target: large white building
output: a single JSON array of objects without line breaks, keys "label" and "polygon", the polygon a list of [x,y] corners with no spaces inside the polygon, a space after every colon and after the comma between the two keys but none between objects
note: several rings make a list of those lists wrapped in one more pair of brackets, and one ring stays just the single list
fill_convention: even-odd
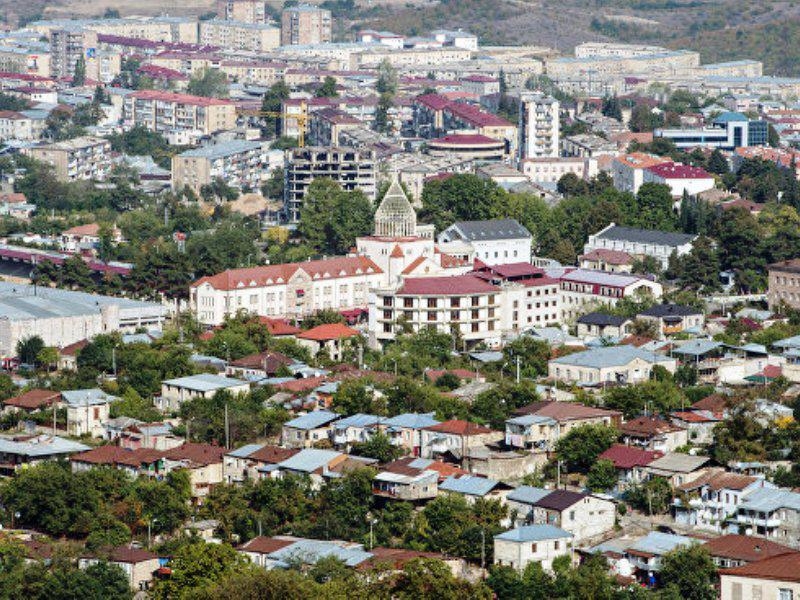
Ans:
[{"label": "large white building", "polygon": [[596,249],[623,251],[636,258],[650,256],[656,259],[661,263],[663,268],[667,267],[670,255],[674,252],[679,256],[685,255],[691,251],[693,243],[697,236],[692,234],[688,234],[639,229],[619,226],[612,222],[602,230],[590,236],[584,247],[584,255]]},{"label": "large white building", "polygon": [[469,259],[474,258],[488,265],[494,265],[521,262],[530,262],[532,241],[532,234],[514,219],[494,219],[481,221],[459,221],[444,230],[437,236],[440,250],[452,255]]},{"label": "large white building", "polygon": [[604,306],[614,306],[621,298],[631,298],[635,299],[643,297],[658,299],[662,296],[663,288],[661,284],[646,278],[633,275],[583,269],[574,269],[563,274],[560,278],[560,305],[561,320],[565,322],[572,321],[578,317],[596,308]]},{"label": "large white building", "polygon": [[116,331],[133,332],[139,327],[160,328],[166,314],[166,308],[161,304],[107,296],[0,281],[0,357],[15,357],[17,341],[33,336],[40,336],[46,346],[63,347],[99,334]]},{"label": "large white building", "polygon": [[546,157],[558,157],[560,152],[560,139],[559,102],[553,98],[540,92],[523,93],[520,98],[519,129],[520,140],[519,145],[519,159]]},{"label": "large white building", "polygon": [[379,286],[383,280],[383,272],[373,261],[364,256],[332,258],[301,263],[292,263],[227,270],[216,275],[204,277],[193,283],[190,290],[190,303],[200,322],[205,325],[220,325],[226,316],[242,311],[262,316],[299,318],[323,309],[347,310],[367,307],[369,289]]}]

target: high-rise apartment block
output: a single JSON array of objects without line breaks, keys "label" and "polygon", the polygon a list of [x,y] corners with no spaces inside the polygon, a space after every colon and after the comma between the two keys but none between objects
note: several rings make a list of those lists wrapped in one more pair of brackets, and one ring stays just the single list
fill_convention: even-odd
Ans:
[{"label": "high-rise apartment block", "polygon": [[327,43],[331,42],[332,36],[332,19],[330,11],[309,5],[299,5],[283,10],[281,24],[281,45],[303,45]]},{"label": "high-rise apartment block", "polygon": [[520,158],[559,157],[559,102],[553,98],[540,92],[524,93],[520,97],[519,130],[520,139],[519,148]]},{"label": "high-rise apartment block", "polygon": [[269,19],[265,9],[266,3],[262,0],[220,0],[218,3],[217,14],[220,19],[250,23],[266,23]]}]

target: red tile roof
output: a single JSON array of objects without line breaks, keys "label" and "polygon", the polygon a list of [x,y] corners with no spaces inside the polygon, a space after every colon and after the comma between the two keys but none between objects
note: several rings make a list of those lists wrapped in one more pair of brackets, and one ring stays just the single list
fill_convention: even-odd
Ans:
[{"label": "red tile roof", "polygon": [[153,560],[158,559],[158,555],[145,549],[128,547],[117,547],[112,550],[109,555],[110,562],[129,563],[133,564]]},{"label": "red tile roof", "polygon": [[499,292],[499,288],[473,275],[466,274],[461,276],[445,277],[407,278],[396,295],[451,295],[484,294],[488,293]]},{"label": "red tile roof", "polygon": [[201,106],[214,106],[233,105],[234,103],[228,100],[213,98],[203,97],[157,90],[139,90],[130,95],[137,100],[149,100]]},{"label": "red tile roof", "polygon": [[464,436],[486,434],[495,432],[494,430],[478,424],[463,420],[457,419],[453,419],[431,426],[424,428],[425,430]]},{"label": "red tile roof", "polygon": [[161,459],[163,455],[160,451],[145,448],[133,449],[122,448],[117,446],[105,445],[71,456],[70,460],[74,462],[87,463],[97,465],[107,465],[114,466],[123,465],[138,468],[145,464],[151,464]]},{"label": "red tile roof", "polygon": [[319,376],[321,377],[316,377],[296,379],[274,385],[273,387],[279,390],[296,393],[306,392],[311,391],[325,382],[327,378]]},{"label": "red tile roof", "polygon": [[354,257],[340,257],[300,263],[291,263],[227,270],[216,275],[204,277],[193,283],[191,287],[197,287],[204,284],[209,284],[217,290],[233,290],[240,286],[247,287],[253,282],[258,286],[264,286],[287,282],[296,273],[301,270],[312,277],[333,279],[341,277],[350,277],[362,274],[378,274],[383,271],[371,260],[363,256]]},{"label": "red tile roof", "polygon": [[266,326],[270,335],[275,336],[291,336],[299,333],[301,329],[292,325],[283,319],[264,317],[259,318],[260,323]]},{"label": "red tile roof", "polygon": [[481,134],[452,134],[437,138],[429,141],[429,145],[467,146],[486,145],[495,146],[504,144],[503,140],[497,140]]},{"label": "red tile roof", "polygon": [[263,369],[268,373],[275,373],[281,365],[287,366],[296,362],[291,358],[278,352],[267,351],[250,355],[235,360],[231,362],[231,366],[247,369]]},{"label": "red tile roof", "polygon": [[621,425],[620,430],[623,435],[639,437],[651,437],[662,434],[682,431],[683,429],[661,418],[652,416],[640,416]]},{"label": "red tile roof", "polygon": [[663,453],[656,451],[650,451],[619,444],[615,444],[598,456],[598,460],[608,460],[612,462],[617,469],[628,469],[639,466],[645,466],[654,460],[663,456]]},{"label": "red tile roof", "polygon": [[59,354],[63,356],[75,356],[81,350],[88,345],[89,341],[86,339],[84,339],[65,346],[59,350]]},{"label": "red tile roof", "polygon": [[451,114],[475,127],[493,126],[506,127],[514,126],[507,120],[492,113],[490,113],[474,105],[457,102],[454,102],[445,108]]},{"label": "red tile roof", "polygon": [[648,167],[647,170],[659,177],[666,179],[706,179],[713,177],[702,168],[676,163],[669,163],[669,162]]},{"label": "red tile roof", "polygon": [[290,458],[299,452],[299,449],[290,449],[277,446],[271,446],[267,445],[250,454],[247,458],[260,462],[268,464],[276,464]]},{"label": "red tile roof", "polygon": [[800,553],[796,552],[791,552],[775,556],[739,567],[721,570],[720,573],[723,576],[728,575],[749,578],[793,582],[800,582]]},{"label": "red tile roof", "polygon": [[424,372],[428,380],[435,383],[441,377],[446,374],[450,374],[454,375],[461,380],[471,380],[476,379],[480,376],[474,371],[464,369],[455,369],[443,369],[439,370],[433,369],[429,369]]},{"label": "red tile roof", "polygon": [[702,415],[697,412],[687,411],[677,411],[672,413],[672,417],[688,423],[718,422],[719,419],[709,416]]},{"label": "red tile roof", "polygon": [[425,106],[434,110],[441,110],[450,105],[452,103],[446,98],[437,94],[425,94],[417,97],[415,101]]},{"label": "red tile roof", "polygon": [[593,419],[605,417],[616,418],[620,417],[621,413],[617,411],[589,407],[579,403],[558,401],[541,401],[530,404],[515,411],[515,414],[522,415],[530,414],[549,417],[559,421]]},{"label": "red tile roof", "polygon": [[734,534],[728,534],[709,540],[703,545],[711,556],[734,559],[752,563],[776,556],[791,553],[797,553],[791,548],[766,539]]},{"label": "red tile roof", "polygon": [[270,554],[295,543],[296,540],[289,540],[260,536],[254,538],[243,544],[237,548],[241,551],[263,554]]},{"label": "red tile roof", "polygon": [[164,457],[173,460],[187,460],[193,463],[201,465],[208,465],[222,462],[222,458],[226,452],[225,448],[216,445],[186,442],[182,445],[168,450],[163,453]]},{"label": "red tile roof", "polygon": [[580,256],[579,259],[584,260],[596,261],[600,260],[608,264],[615,265],[626,265],[631,264],[635,261],[632,256],[626,252],[617,250],[599,249],[594,249],[588,253]]},{"label": "red tile roof", "polygon": [[323,324],[303,332],[295,336],[299,339],[303,339],[321,342],[358,336],[361,334],[358,331],[341,323],[333,323],[331,324]]},{"label": "red tile roof", "polygon": [[90,224],[79,225],[66,230],[62,232],[62,235],[85,236],[99,236],[100,225],[96,223],[88,223]]},{"label": "red tile roof", "polygon": [[698,401],[691,405],[691,409],[707,411],[714,413],[721,413],[727,409],[731,404],[731,397],[721,394],[712,394]]},{"label": "red tile roof", "polygon": [[4,400],[3,405],[29,410],[39,409],[44,407],[49,406],[60,399],[60,392],[43,389],[33,389],[17,396]]},{"label": "red tile roof", "polygon": [[760,480],[755,477],[727,472],[722,470],[715,470],[708,472],[693,480],[678,486],[678,489],[685,490],[695,490],[700,488],[706,486],[715,491],[726,489],[741,491]]}]

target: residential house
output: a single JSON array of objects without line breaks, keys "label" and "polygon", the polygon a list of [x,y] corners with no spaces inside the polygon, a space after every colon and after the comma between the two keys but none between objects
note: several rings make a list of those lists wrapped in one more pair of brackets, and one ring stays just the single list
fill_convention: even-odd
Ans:
[{"label": "residential house", "polygon": [[88,435],[95,437],[103,437],[105,429],[103,424],[110,418],[110,404],[119,398],[108,394],[98,388],[88,389],[64,391],[61,394],[61,399],[67,410],[67,431],[69,435],[77,436]]},{"label": "residential house", "polygon": [[613,501],[595,495],[557,489],[539,498],[532,503],[532,512],[527,513],[529,522],[553,525],[561,528],[572,534],[574,542],[579,543],[607,532],[613,529],[616,515],[616,508]]},{"label": "residential house", "polygon": [[186,441],[174,433],[172,425],[169,423],[155,422],[157,423],[139,423],[126,427],[119,432],[118,443],[120,447],[133,449],[140,448],[150,448],[156,450],[167,450],[181,445]]},{"label": "residential house", "polygon": [[654,323],[660,339],[663,339],[667,336],[689,331],[697,333],[701,333],[705,323],[705,319],[703,311],[697,308],[669,303],[655,305],[637,314],[635,318],[645,321]]},{"label": "residential house", "polygon": [[379,429],[380,425],[384,419],[381,417],[360,413],[358,413],[338,420],[333,423],[332,437],[332,441],[335,447],[349,450],[353,444],[363,443],[369,440],[375,431]]},{"label": "residential house", "polygon": [[598,456],[598,460],[607,460],[612,462],[618,474],[617,491],[623,491],[633,485],[642,484],[642,468],[663,455],[661,452],[646,450],[637,447],[615,444]]},{"label": "residential house", "polygon": [[659,532],[651,532],[634,543],[625,550],[625,556],[637,571],[640,578],[649,583],[655,583],[656,577],[662,566],[662,560],[665,555],[677,549],[688,547],[693,544],[700,543],[696,539],[684,536]]},{"label": "residential house", "polygon": [[625,252],[636,258],[652,257],[659,261],[663,268],[667,268],[669,258],[674,252],[678,256],[688,254],[697,235],[666,232],[655,230],[648,230],[619,226],[613,222],[595,234],[590,235],[588,240],[584,247],[584,255],[596,249],[616,250]]},{"label": "residential house", "polygon": [[477,499],[498,500],[502,501],[508,493],[510,486],[499,481],[484,477],[464,474],[465,475],[452,475],[438,485],[439,494],[446,493],[455,493],[464,496],[468,503],[474,503]]},{"label": "residential house", "polygon": [[329,441],[333,422],[339,419],[341,415],[325,410],[317,410],[294,418],[283,425],[281,440],[281,445],[290,448],[309,448],[322,441]]},{"label": "residential house", "polygon": [[589,337],[594,337],[620,339],[624,337],[630,333],[632,322],[629,318],[598,312],[591,312],[580,317],[576,320],[578,337],[584,338]]},{"label": "residential house", "polygon": [[168,472],[173,469],[178,468],[187,469],[190,475],[191,493],[193,501],[198,504],[202,504],[203,500],[214,486],[224,482],[224,460],[225,449],[219,446],[208,444],[186,442],[183,445],[163,451],[165,468]]},{"label": "residential house", "polygon": [[248,393],[250,389],[249,383],[241,380],[208,373],[199,374],[170,379],[162,381],[161,396],[156,401],[158,408],[165,411],[177,411],[183,402],[199,398],[212,398],[217,392],[225,391],[235,395]]},{"label": "residential house", "polygon": [[[314,487],[318,488],[322,485],[326,478],[330,478],[335,469],[349,460],[349,456],[337,451],[312,448],[304,448],[294,455],[277,464],[276,476],[280,476],[287,473],[291,474],[308,476],[311,480]],[[361,466],[369,463],[365,462]]]},{"label": "residential house", "polygon": [[418,501],[426,501],[435,497],[438,493],[438,484],[439,474],[435,471],[424,469],[416,469],[408,467],[393,466],[386,467],[376,475],[373,481],[373,494],[377,496],[411,502]]},{"label": "residential house", "polygon": [[336,559],[349,567],[356,567],[370,559],[372,554],[364,550],[363,545],[353,542],[337,540],[325,540],[307,539],[290,536],[278,536],[271,538],[257,537],[240,547],[239,552],[250,558],[256,564],[267,569],[278,568],[286,568],[291,564],[299,563],[302,568],[306,568],[315,564],[321,559],[331,557]]},{"label": "residential house", "polygon": [[707,465],[710,461],[709,456],[695,456],[681,453],[669,452],[658,458],[642,468],[642,475],[647,478],[656,477],[662,477],[668,480],[671,486],[675,488],[704,474],[708,469]]},{"label": "residential house", "polygon": [[618,427],[622,420],[622,414],[618,411],[589,407],[579,403],[554,400],[546,400],[532,403],[516,410],[515,415],[531,415],[553,419],[557,423],[557,427],[552,431],[555,437],[549,440],[548,448],[553,448],[557,439],[565,435],[573,428],[581,425],[594,424]]},{"label": "residential house", "polygon": [[463,420],[455,419],[426,427],[421,430],[421,457],[428,458],[449,454],[459,459],[463,457],[468,449],[472,447],[485,445],[499,441],[503,437],[503,433],[478,424]]},{"label": "residential house", "polygon": [[[553,491],[541,488],[525,485],[521,485],[511,491],[506,497],[506,503],[508,507],[510,525],[515,526],[529,525],[537,522],[536,516],[535,504]],[[546,519],[542,519],[540,513],[538,522],[543,523]]]},{"label": "residential house", "polygon": [[[75,226],[61,232],[59,240],[59,248],[63,251],[73,253],[78,253],[84,251],[96,251],[99,247],[101,239],[101,229],[99,224],[95,223],[86,224]],[[121,232],[115,227],[108,229],[112,242],[117,243],[122,241]]]},{"label": "residential house", "polygon": [[554,442],[558,439],[558,422],[550,417],[531,414],[526,414],[507,419],[505,423],[505,444],[510,447],[542,452],[552,451]]},{"label": "residential house", "polygon": [[735,525],[731,526],[730,531],[750,536],[764,537],[796,548],[800,546],[800,493],[779,488],[775,489],[765,487],[752,492],[739,503],[738,511],[734,518]]},{"label": "residential house", "polygon": [[250,355],[231,361],[226,367],[225,372],[227,376],[245,379],[259,379],[276,376],[282,367],[287,367],[297,361],[279,352],[265,351],[260,353]]},{"label": "residential house", "polygon": [[634,258],[628,253],[623,251],[602,249],[594,249],[587,253],[579,255],[578,259],[580,269],[604,271],[612,273],[631,273],[633,269]]},{"label": "residential house", "polygon": [[548,377],[561,382],[595,385],[616,384],[630,384],[649,380],[653,368],[657,365],[661,366],[671,373],[675,372],[677,365],[676,359],[632,346],[598,347],[553,359],[548,362]]},{"label": "residential house", "polygon": [[86,339],[84,339],[59,348],[58,353],[59,357],[58,364],[58,370],[71,370],[73,371],[77,369],[77,356],[80,350],[84,348],[90,342]]},{"label": "residential house", "polygon": [[800,553],[788,553],[775,556],[749,564],[730,569],[722,570],[720,574],[720,600],[795,600],[800,597]]},{"label": "residential house", "polygon": [[300,333],[296,337],[298,344],[308,348],[314,357],[321,352],[334,361],[342,361],[347,350],[355,347],[360,339],[360,332],[341,323],[320,325]]},{"label": "residential house", "polygon": [[440,422],[433,418],[434,413],[405,413],[384,419],[382,427],[393,445],[402,447],[414,456],[419,456],[421,452],[422,440],[421,433],[422,429],[439,424]]},{"label": "residential house", "polygon": [[764,539],[735,534],[728,534],[708,540],[703,547],[708,551],[717,567],[723,569],[733,568],[761,561],[772,557],[789,553],[797,553],[793,548]]},{"label": "residential house", "polygon": [[32,413],[50,407],[59,402],[61,396],[60,392],[51,390],[37,388],[29,390],[18,395],[3,401],[3,413],[8,414],[13,412],[22,413]]},{"label": "residential house", "polygon": [[625,445],[641,447],[646,450],[657,451],[664,453],[674,451],[678,448],[688,444],[688,434],[687,430],[657,416],[643,415],[623,423],[620,430]]},{"label": "residential house", "polygon": [[720,533],[726,530],[729,518],[737,513],[739,506],[746,497],[754,491],[763,488],[774,488],[775,486],[763,478],[731,473],[721,469],[713,469],[693,480],[680,485],[676,488],[680,495],[673,500],[673,511],[676,522],[682,525],[714,531]]},{"label": "residential house", "polygon": [[637,194],[641,186],[644,182],[644,176],[645,170],[649,167],[661,164],[667,161],[664,158],[637,152],[615,157],[611,164],[611,173],[615,189],[628,193]]},{"label": "residential house", "polygon": [[709,444],[713,442],[713,430],[721,419],[701,411],[677,411],[670,415],[671,421],[675,425],[688,431],[688,441],[693,444]]},{"label": "residential house", "polygon": [[107,466],[121,470],[134,477],[142,475],[150,477],[160,477],[164,475],[164,461],[161,452],[151,449],[140,448],[135,450],[109,445],[104,445],[70,456],[70,462],[73,472],[85,471],[100,466]]},{"label": "residential house", "polygon": [[275,472],[279,463],[297,454],[301,450],[285,448],[266,444],[249,444],[228,452],[225,456],[224,469],[225,480],[228,484],[239,483],[248,480],[256,480]]},{"label": "residential house", "polygon": [[118,567],[123,571],[131,589],[138,591],[144,591],[149,588],[155,576],[156,571],[160,568],[161,564],[158,555],[145,549],[124,546],[111,549],[102,559],[94,556],[84,556],[79,558],[78,567],[83,569],[99,563],[103,560]]},{"label": "residential house", "polygon": [[522,573],[530,562],[540,563],[545,570],[551,571],[553,560],[564,555],[570,556],[573,550],[572,541],[572,534],[555,526],[538,524],[522,526],[494,536],[494,564],[501,566],[509,566]]},{"label": "residential house", "polygon": [[72,454],[89,450],[88,446],[77,442],[56,436],[46,435],[32,436],[0,437],[0,474],[7,475],[13,475],[18,469],[45,461],[60,460],[68,458]]}]

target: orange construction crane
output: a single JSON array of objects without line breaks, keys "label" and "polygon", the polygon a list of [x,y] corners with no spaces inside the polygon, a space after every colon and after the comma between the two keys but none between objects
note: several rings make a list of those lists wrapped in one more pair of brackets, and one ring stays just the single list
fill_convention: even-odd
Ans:
[{"label": "orange construction crane", "polygon": [[238,113],[244,116],[261,117],[273,117],[282,119],[286,121],[290,119],[296,121],[298,129],[297,141],[300,148],[304,147],[306,126],[308,121],[308,115],[303,113],[299,114],[292,114],[273,111],[251,110],[243,110]]}]

